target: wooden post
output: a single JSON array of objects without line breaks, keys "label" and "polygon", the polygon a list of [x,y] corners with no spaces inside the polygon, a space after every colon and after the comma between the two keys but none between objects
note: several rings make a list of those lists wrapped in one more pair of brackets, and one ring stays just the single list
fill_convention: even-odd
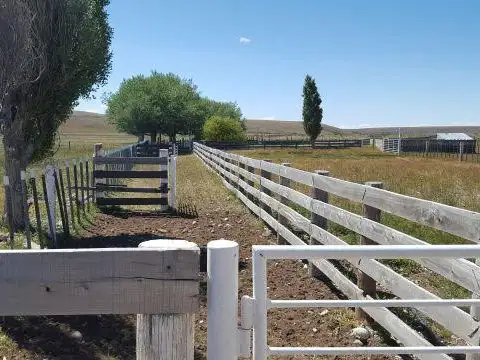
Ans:
[{"label": "wooden post", "polygon": [[[279,184],[286,187],[290,188],[291,184],[290,178],[279,176]],[[288,219],[283,216],[279,213],[277,215],[277,219],[280,224],[286,226],[288,225]],[[288,243],[285,238],[283,238],[278,232],[277,234],[277,243],[280,245],[287,245]],[[280,196],[280,197],[279,201],[283,204],[289,206],[290,202],[286,197]],[[282,163],[281,165],[284,166],[289,167],[292,165],[289,163]]]},{"label": "wooden post", "polygon": [[[364,295],[368,295],[375,298],[376,290],[376,284],[375,280],[370,277],[366,274],[358,270],[357,281],[357,286],[362,289]],[[364,217],[365,217],[376,222],[380,222],[381,210],[367,205],[363,205]],[[362,320],[366,320],[370,322],[373,320],[360,308],[356,308],[356,313],[358,318]],[[364,236],[360,236],[360,245],[375,245],[376,243],[370,239]],[[383,188],[383,182],[366,182],[365,185],[381,189]]]},{"label": "wooden post", "polygon": [[48,201],[46,201],[46,205],[48,206],[49,210],[49,215],[50,221],[48,222],[49,228],[50,238],[52,241],[51,245],[57,248],[56,215],[56,193],[55,178],[54,173],[55,175],[55,168],[51,165],[47,165],[45,169],[46,190]]},{"label": "wooden post", "polygon": [[78,184],[78,174],[76,160],[72,160],[73,168],[74,182],[75,196],[76,210],[78,223],[80,224],[81,220],[80,207],[79,193]]},{"label": "wooden post", "polygon": [[[311,189],[311,198],[327,203],[329,202],[329,194],[325,191],[318,188],[314,180],[313,185]],[[327,219],[312,212],[311,215],[311,223],[325,230],[328,230],[328,224]],[[309,262],[309,275],[318,279],[322,278],[323,274],[313,263]],[[325,170],[316,170],[314,174],[328,177],[330,174],[330,172]],[[310,236],[309,243],[311,245],[319,245],[322,244],[312,236]]]},{"label": "wooden post", "polygon": [[[194,337],[195,313],[187,313],[185,314],[137,314],[137,321],[136,346],[136,360],[194,360]],[[169,240],[163,239],[143,242],[138,246],[143,248],[166,249],[171,248],[188,250],[200,252],[199,247],[194,243],[183,240]]]},{"label": "wooden post", "polygon": [[[105,157],[105,153],[103,149],[102,148],[103,145],[100,143],[98,143],[94,145],[94,157]],[[97,178],[93,177],[94,185],[96,189],[97,187],[102,185],[106,185],[106,179]],[[104,192],[95,189],[95,199],[103,199],[104,197]],[[94,170],[106,170],[105,165],[98,165],[94,164],[93,166]]]},{"label": "wooden post", "polygon": [[[54,169],[54,178],[55,186],[57,197],[59,208],[62,226],[64,237],[68,232],[68,225],[65,218],[63,202],[60,186],[57,171],[58,170]],[[56,247],[58,247],[58,244],[56,244]]]},{"label": "wooden post", "polygon": [[[246,167],[247,171],[251,173],[251,174],[255,174],[255,168],[252,166],[246,165]],[[247,184],[253,187],[255,186],[255,182],[249,179],[247,179]],[[248,199],[252,201],[253,202],[255,202],[255,198],[252,194],[248,194]]]},{"label": "wooden post", "polygon": [[81,196],[81,200],[80,204],[84,214],[84,216],[86,212],[85,207],[85,192],[84,187],[85,189],[84,174],[84,168],[83,161],[81,160],[79,161],[80,179]]},{"label": "wooden post", "polygon": [[[270,190],[262,185],[262,180],[264,179],[271,180],[271,173],[265,170],[261,169],[260,190],[263,193],[267,195],[272,196],[272,194]],[[270,214],[272,214],[272,209],[268,206],[266,204],[262,203],[260,208]],[[263,159],[262,162],[265,162],[272,163],[272,160],[268,159]]]},{"label": "wooden post", "polygon": [[39,205],[38,198],[38,193],[36,183],[35,169],[31,169],[30,172],[30,185],[31,185],[34,204],[36,222],[38,237],[39,245],[42,250],[45,246],[44,238],[43,235],[43,231],[41,222],[41,218]]},{"label": "wooden post", "polygon": [[63,206],[63,212],[65,221],[66,229],[66,234],[67,238],[70,234],[69,224],[68,211],[65,188],[64,186],[63,173],[61,169],[58,169],[58,176],[60,185],[60,189],[63,202],[60,206]]},{"label": "wooden post", "polygon": [[69,204],[71,217],[72,229],[73,230],[75,226],[75,220],[74,205],[72,193],[71,180],[70,170],[69,163],[65,162],[66,169],[67,187],[68,194],[69,198]]},{"label": "wooden post", "polygon": [[24,224],[25,228],[26,244],[28,249],[31,249],[31,238],[30,223],[28,207],[27,198],[27,192],[26,175],[26,171],[21,171],[21,180],[22,200],[24,212]]},{"label": "wooden post", "polygon": [[[47,186],[46,178],[45,174],[42,174],[41,178],[42,180],[42,184],[44,196],[44,200],[46,209],[48,225],[50,238],[53,243],[55,241],[53,237],[52,232],[54,235],[56,230],[55,228],[52,217],[48,191]],[[46,247],[50,247],[51,243],[47,242]]]},{"label": "wooden post", "polygon": [[85,177],[86,194],[87,210],[90,211],[90,181],[89,166],[89,162],[87,159],[85,162],[85,173],[86,179]]},{"label": "wooden post", "polygon": [[8,176],[4,176],[5,199],[6,203],[6,212],[7,222],[9,234],[10,248],[14,250],[14,227],[12,214],[11,193],[11,189]]},{"label": "wooden post", "polygon": [[[480,307],[478,306],[471,306],[470,310],[470,314],[473,319],[479,322],[480,318]],[[478,354],[467,354],[465,360],[480,360],[480,354],[476,353]],[[472,299],[480,299],[480,294],[472,293]],[[475,262],[478,265],[480,265],[480,260],[478,257]],[[477,346],[478,344],[479,343],[475,344],[469,344]],[[478,342],[478,337],[475,337],[477,340]]]},{"label": "wooden post", "polygon": [[[239,167],[240,168],[245,170],[246,168],[245,164],[238,160],[237,163]],[[241,174],[239,172],[238,177],[239,175],[239,180],[246,181],[245,177]],[[240,192],[242,192],[245,196],[246,192],[240,185],[238,188]]]}]

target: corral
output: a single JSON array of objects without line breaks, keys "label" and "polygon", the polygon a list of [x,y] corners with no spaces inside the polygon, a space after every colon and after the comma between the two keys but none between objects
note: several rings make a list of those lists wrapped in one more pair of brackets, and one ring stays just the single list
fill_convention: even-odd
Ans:
[{"label": "corral", "polygon": [[[239,244],[240,269],[239,280],[240,295],[252,295],[251,245],[276,243],[276,234],[288,240],[309,241],[308,230],[320,231],[321,237],[336,244],[358,243],[357,233],[381,243],[385,230],[392,235],[385,237],[391,241],[400,238],[415,242],[414,238],[433,243],[462,243],[478,234],[478,220],[473,219],[468,228],[458,227],[452,235],[432,228],[431,224],[412,226],[411,220],[383,213],[380,224],[372,228],[379,233],[371,233],[364,219],[362,207],[356,202],[340,199],[344,193],[333,192],[329,199],[330,208],[323,208],[318,229],[311,224],[310,212],[322,209],[317,206],[304,209],[295,205],[289,210],[284,206],[279,207],[279,198],[268,193],[280,188],[274,175],[268,182],[267,174],[277,171],[278,165],[262,162],[269,169],[258,170],[253,178],[227,160],[248,159],[222,152],[225,161],[219,169],[224,175],[224,182],[231,187],[232,193],[223,188],[219,179],[191,155],[180,157],[178,165],[178,196],[176,202],[179,209],[186,203],[195,208],[192,214],[158,215],[148,212],[98,213],[81,234],[76,234],[69,246],[83,248],[102,247],[133,247],[148,239],[186,239],[200,245],[221,238],[236,240]],[[417,158],[400,158],[368,148],[340,150],[260,150],[243,152],[251,161],[250,167],[259,163],[255,158],[272,160],[277,163],[291,162],[291,167],[312,171],[319,169],[330,171],[330,176],[352,181],[352,189],[367,181],[383,181],[386,188],[404,194],[472,210],[478,211],[478,202],[472,194],[478,194],[480,190],[471,175],[479,171],[478,165]],[[29,332],[32,322],[8,317],[2,328],[8,339],[16,339],[18,345],[2,345],[9,357],[32,358],[47,356],[65,356],[82,353],[84,358],[105,357],[123,359],[134,358],[135,349],[133,316],[56,317],[38,318],[35,326],[39,331]],[[361,267],[362,272],[378,280],[377,295],[388,299],[394,294],[401,298],[432,299],[453,297],[468,299],[475,284],[469,280],[477,270],[477,265],[460,260],[453,262],[455,278],[442,265],[447,259],[417,263],[400,259],[367,263],[375,267]],[[329,309],[324,301],[324,309],[283,309],[269,310],[268,343],[274,346],[351,346],[353,339],[349,336],[350,330],[364,321],[355,319],[355,313],[348,309]],[[420,345],[441,340],[450,345],[470,344],[469,329],[477,323],[452,304],[442,305],[442,311],[423,310],[427,316],[412,320],[413,313],[392,312],[386,326],[393,335],[403,334],[404,344],[411,345],[413,338]],[[269,265],[269,297],[273,299],[338,299],[338,283],[321,282],[311,278],[303,263],[281,260]],[[207,307],[205,293],[201,293],[200,309],[196,315],[196,355],[198,359],[206,358]],[[322,260],[324,274],[336,274],[336,266],[343,266],[341,283],[353,290],[356,285],[353,265],[341,261],[332,267]],[[262,201],[258,209],[249,204],[254,213],[267,222],[267,228],[233,198],[241,194],[258,195]],[[311,184],[297,184],[291,179],[294,197],[283,191],[281,196],[289,201],[301,199],[304,208],[309,197]],[[375,327],[376,335],[369,339],[366,348],[391,344],[388,335],[383,336],[380,328]],[[293,230],[282,230],[271,221],[279,214],[298,223]],[[386,275],[395,277],[399,288],[390,287],[369,270],[380,268]],[[55,343],[40,335],[47,325],[65,340]],[[34,350],[18,340],[24,330],[29,340],[45,342]],[[136,179],[128,186],[158,186],[158,179]],[[439,177],[440,171],[454,171],[457,175],[455,184],[448,178]],[[75,330],[81,331],[85,342],[77,342],[68,335]],[[342,359],[368,359],[366,355],[338,355]],[[319,230],[325,217],[329,236]],[[412,328],[394,327],[400,321],[407,321]],[[444,320],[451,315],[458,319],[453,326]],[[401,165],[406,170],[399,176],[393,169]],[[331,218],[338,209],[343,208],[342,217]],[[274,210],[275,217],[268,217],[266,206]],[[388,359],[388,355],[373,355],[373,359]],[[107,329],[99,330],[94,321],[98,321]],[[258,184],[248,188],[248,182],[259,180]],[[379,207],[380,203],[372,203],[369,194],[369,206]],[[119,326],[122,330],[122,338],[116,339]],[[352,297],[352,293],[344,287],[342,292]],[[437,337],[432,337],[426,328],[431,328]],[[436,275],[429,267],[441,272],[442,276]],[[469,276],[463,266],[473,271]],[[435,205],[440,212],[445,208]],[[292,358],[286,354],[280,358]],[[376,315],[388,313],[383,310]],[[466,274],[462,281],[460,274]]]}]

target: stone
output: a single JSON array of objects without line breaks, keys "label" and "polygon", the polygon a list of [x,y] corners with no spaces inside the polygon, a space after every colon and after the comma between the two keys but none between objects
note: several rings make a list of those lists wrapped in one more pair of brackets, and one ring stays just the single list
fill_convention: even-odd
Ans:
[{"label": "stone", "polygon": [[320,314],[320,316],[324,316],[328,314],[330,312],[328,311],[330,310],[327,309],[323,310]]},{"label": "stone", "polygon": [[73,331],[70,335],[72,339],[74,339],[80,341],[83,339],[83,334],[82,336],[81,332],[77,331]]},{"label": "stone", "polygon": [[358,346],[364,346],[364,344],[361,340],[357,339],[356,338],[353,342],[353,345]]},{"label": "stone", "polygon": [[312,330],[315,334],[316,332],[317,334],[318,330],[317,328],[313,328]]},{"label": "stone", "polygon": [[357,339],[362,340],[360,341],[365,341],[369,339],[371,335],[369,330],[364,327],[358,327],[353,329],[351,334]]}]

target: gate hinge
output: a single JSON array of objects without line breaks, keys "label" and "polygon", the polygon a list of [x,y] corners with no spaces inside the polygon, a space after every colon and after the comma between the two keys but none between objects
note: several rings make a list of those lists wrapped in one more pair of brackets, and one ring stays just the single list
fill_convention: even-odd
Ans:
[{"label": "gate hinge", "polygon": [[243,357],[251,357],[252,333],[254,313],[254,298],[247,295],[244,295],[241,300],[241,314],[240,312],[241,323],[237,330],[237,350],[238,356]]}]

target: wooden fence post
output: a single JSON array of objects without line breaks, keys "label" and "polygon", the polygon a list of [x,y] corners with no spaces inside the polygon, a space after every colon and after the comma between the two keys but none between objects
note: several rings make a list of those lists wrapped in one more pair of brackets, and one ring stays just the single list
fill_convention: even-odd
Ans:
[{"label": "wooden fence post", "polygon": [[61,194],[63,202],[60,206],[63,206],[63,211],[65,220],[66,230],[66,236],[68,237],[70,234],[69,222],[68,211],[64,182],[63,177],[63,173],[61,169],[58,169],[58,175],[60,187]]},{"label": "wooden fence post", "polygon": [[80,205],[79,195],[78,180],[78,174],[76,160],[74,160],[76,159],[72,160],[73,168],[74,184],[75,194],[76,212],[79,226],[81,222]]},{"label": "wooden fence post", "polygon": [[14,227],[13,222],[12,209],[11,198],[12,200],[11,193],[11,189],[9,179],[9,177],[4,175],[5,200],[6,202],[6,220],[8,227],[9,234],[10,248],[14,250],[14,233],[13,229]]},{"label": "wooden fence post", "polygon": [[[291,182],[289,178],[285,177],[279,176],[279,184],[286,187],[290,188],[291,186]],[[280,224],[286,226],[288,225],[288,222],[287,218],[280,214],[280,211],[277,215],[277,219]],[[287,245],[288,243],[285,238],[280,235],[281,234],[277,233],[277,243],[280,245]],[[283,204],[289,206],[290,202],[286,197],[280,196],[279,201]],[[286,167],[290,167],[292,165],[289,163],[282,163],[281,165]]]},{"label": "wooden fence post", "polygon": [[[106,179],[97,178],[93,176],[94,185],[95,189],[95,197],[96,201],[99,199],[103,199],[104,197],[104,192],[100,191],[98,191],[97,187],[99,186],[106,185]],[[105,157],[105,153],[103,149],[102,150],[103,145],[100,143],[98,143],[94,145],[94,157]],[[105,165],[98,165],[94,164],[93,166],[93,170],[105,170]]]},{"label": "wooden fence post", "polygon": [[54,166],[48,165],[45,170],[45,198],[46,206],[48,210],[47,215],[49,218],[49,223],[48,221],[50,236],[52,243],[53,247],[57,248],[56,227],[56,195],[55,176],[54,178],[55,171]]},{"label": "wooden fence post", "polygon": [[27,198],[26,172],[27,171],[21,171],[21,180],[22,196],[22,200],[24,212],[24,224],[25,228],[26,244],[28,249],[31,249],[31,240],[30,223],[28,207]]},{"label": "wooden fence post", "polygon": [[86,194],[87,210],[90,211],[90,179],[89,166],[89,162],[87,159],[85,162],[85,173],[86,179],[85,177]]},{"label": "wooden fence post", "polygon": [[84,167],[83,160],[80,160],[79,163],[80,177],[81,197],[81,207],[84,214],[85,215],[86,215],[85,202],[85,191],[84,172]]},{"label": "wooden fence post", "polygon": [[[194,360],[194,338],[195,316],[194,312],[184,314],[137,314],[136,353],[136,360]],[[143,242],[138,246],[143,248],[164,249],[181,249],[200,252],[199,247],[194,243],[183,240],[169,240],[163,239]]]},{"label": "wooden fence post", "polygon": [[[65,217],[64,210],[62,195],[59,182],[57,171],[57,169],[54,169],[54,176],[55,186],[59,208],[62,226],[64,236],[67,235],[68,231],[68,224]],[[58,244],[56,244],[56,247],[58,247]]]},{"label": "wooden fence post", "polygon": [[[260,187],[260,191],[265,194],[269,196],[273,196],[270,190],[262,185],[262,180],[264,179],[271,180],[271,173],[265,170],[261,169],[260,174],[261,172]],[[272,210],[269,206],[264,203],[261,204],[261,209],[266,212],[270,214],[272,214]],[[263,159],[262,162],[265,162],[272,163],[272,160],[268,159]]]},{"label": "wooden fence post", "polygon": [[[366,274],[358,270],[357,281],[357,286],[362,290],[364,295],[368,295],[375,298],[376,290],[376,281]],[[380,222],[381,210],[367,205],[363,205],[364,216],[368,219],[378,222]],[[362,320],[372,321],[369,315],[368,315],[360,308],[356,308],[357,319],[358,318]],[[375,245],[376,243],[370,239],[364,236],[360,236],[360,245]],[[381,189],[383,188],[383,182],[366,182],[365,185]]]},{"label": "wooden fence post", "polygon": [[41,218],[39,205],[38,198],[38,193],[36,183],[36,179],[35,170],[31,168],[30,173],[30,185],[31,185],[34,204],[36,222],[38,237],[39,244],[41,249],[45,248],[45,244],[43,235],[43,231],[41,222]]},{"label": "wooden fence post", "polygon": [[73,199],[72,192],[71,181],[71,177],[69,163],[65,162],[66,169],[67,187],[69,202],[70,212],[71,216],[72,230],[74,230],[75,226],[75,216]]},{"label": "wooden fence post", "polygon": [[[255,169],[253,166],[247,165],[246,166],[247,171],[251,173],[251,174],[255,174]],[[254,203],[255,203],[255,197],[251,194],[249,192],[247,198]],[[247,179],[247,184],[253,187],[255,186],[255,182],[249,179]]]},{"label": "wooden fence post", "polygon": [[[315,178],[314,179],[311,190],[311,198],[327,203],[329,202],[329,193],[316,187]],[[311,224],[315,225],[325,230],[329,229],[327,219],[312,212],[311,215]],[[318,279],[322,278],[323,274],[312,262],[309,262],[309,275],[313,277]],[[314,174],[328,177],[330,174],[330,172],[325,170],[316,170]],[[311,245],[319,245],[322,244],[312,236],[310,236],[309,243]]]}]

